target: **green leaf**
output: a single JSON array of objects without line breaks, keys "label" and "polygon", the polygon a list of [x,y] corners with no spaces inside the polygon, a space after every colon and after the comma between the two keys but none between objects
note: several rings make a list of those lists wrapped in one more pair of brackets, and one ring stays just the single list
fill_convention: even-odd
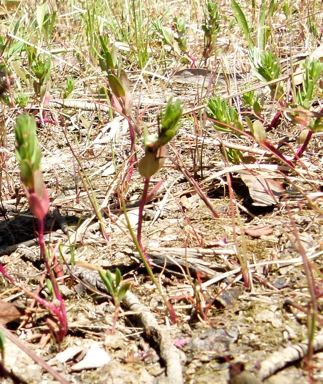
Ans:
[{"label": "green leaf", "polygon": [[267,38],[265,22],[266,8],[266,1],[265,1],[262,6],[261,11],[259,16],[258,29],[258,47],[260,51],[264,51],[266,46],[266,36]]},{"label": "green leaf", "polygon": [[245,116],[245,120],[247,124],[249,129],[250,129],[251,132],[253,132],[253,124],[248,116]]},{"label": "green leaf", "polygon": [[34,188],[34,180],[32,168],[31,164],[29,160],[23,159],[20,164],[21,175],[21,179],[24,185],[32,189]]},{"label": "green leaf", "polygon": [[109,293],[113,296],[114,294],[114,290],[109,280],[104,272],[100,270],[99,273],[100,276]]},{"label": "green leaf", "polygon": [[115,279],[115,283],[116,287],[118,287],[121,281],[121,273],[119,269],[117,268],[116,267],[115,275],[116,275]]},{"label": "green leaf", "polygon": [[255,138],[258,142],[261,142],[265,140],[266,138],[266,134],[265,129],[262,123],[258,120],[257,120],[253,123],[253,127],[252,132],[254,134]]},{"label": "green leaf", "polygon": [[124,97],[125,95],[125,90],[122,85],[120,81],[115,75],[111,74],[109,74],[108,77],[109,84],[113,93],[116,97]]},{"label": "green leaf", "polygon": [[3,332],[1,330],[0,332],[0,350],[1,354],[3,354],[5,347],[6,338]]},{"label": "green leaf", "polygon": [[260,115],[262,111],[261,105],[259,104],[258,100],[256,100],[253,105],[254,112],[258,115]]},{"label": "green leaf", "polygon": [[276,7],[275,0],[271,0],[269,8],[268,16],[269,20],[273,15],[273,14],[276,9]]},{"label": "green leaf", "polygon": [[36,15],[38,26],[41,33],[43,25],[43,24],[46,11],[47,3],[48,2],[44,2],[42,5],[38,6],[37,5],[37,10]]},{"label": "green leaf", "polygon": [[146,178],[153,176],[154,174],[158,172],[161,167],[159,159],[158,159],[154,153],[152,153],[148,152],[139,162],[139,171],[140,175]]},{"label": "green leaf", "polygon": [[12,62],[11,65],[18,76],[23,80],[24,80],[27,85],[29,85],[29,81],[26,76],[26,74],[24,70],[20,68],[17,62]]},{"label": "green leaf", "polygon": [[130,87],[130,83],[128,77],[126,73],[123,69],[121,69],[120,74],[120,75],[119,79],[125,91],[125,92],[129,92]]},{"label": "green leaf", "polygon": [[50,279],[46,279],[46,283],[49,293],[53,298],[54,294],[53,286]]},{"label": "green leaf", "polygon": [[253,47],[253,42],[250,34],[250,30],[245,16],[241,8],[238,3],[234,0],[231,0],[231,2],[233,13],[239,25],[246,37],[249,45],[249,48]]},{"label": "green leaf", "polygon": [[106,274],[106,275],[110,282],[112,284],[114,280],[112,275],[109,269],[108,271],[107,269]]},{"label": "green leaf", "polygon": [[167,44],[172,46],[174,41],[174,36],[173,32],[170,28],[164,27],[162,29],[162,33],[166,43]]},{"label": "green leaf", "polygon": [[128,283],[125,284],[123,284],[120,289],[118,293],[118,298],[120,302],[123,300],[126,294],[126,293],[130,287],[132,285]]}]

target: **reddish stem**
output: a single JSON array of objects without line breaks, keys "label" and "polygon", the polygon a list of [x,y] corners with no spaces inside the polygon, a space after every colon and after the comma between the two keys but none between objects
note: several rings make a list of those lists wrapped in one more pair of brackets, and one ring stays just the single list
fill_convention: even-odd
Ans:
[{"label": "reddish stem", "polygon": [[146,177],[144,187],[142,198],[140,202],[138,219],[137,238],[139,245],[146,260],[149,266],[151,267],[151,264],[149,259],[146,254],[145,250],[142,244],[141,238],[142,232],[142,227],[143,215],[144,207],[146,203],[147,199],[149,185],[150,181],[150,177]]},{"label": "reddish stem", "polygon": [[309,130],[305,140],[303,144],[299,147],[295,155],[294,160],[297,160],[301,158],[304,152],[307,148],[313,134],[313,131],[311,130]]},{"label": "reddish stem", "polygon": [[65,305],[63,299],[60,294],[57,284],[56,280],[51,270],[47,257],[45,249],[44,238],[44,222],[43,218],[38,220],[39,241],[41,253],[43,257],[45,264],[47,272],[51,281],[56,299],[60,302],[60,310],[55,306],[56,310],[55,313],[58,317],[61,324],[61,328],[59,332],[57,337],[60,342],[68,332],[68,325]]}]

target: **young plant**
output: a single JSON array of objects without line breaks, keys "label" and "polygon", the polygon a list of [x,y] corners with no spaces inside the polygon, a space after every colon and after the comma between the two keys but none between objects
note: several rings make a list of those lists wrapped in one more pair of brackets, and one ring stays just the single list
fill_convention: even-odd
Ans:
[{"label": "young plant", "polygon": [[255,96],[255,91],[250,91],[245,93],[241,96],[245,104],[253,109],[253,111],[258,117],[262,118],[261,111],[262,113],[262,108],[259,102],[259,97],[257,96]]},{"label": "young plant", "polygon": [[108,291],[111,295],[113,299],[115,306],[115,313],[113,325],[111,332],[112,335],[115,330],[119,314],[120,309],[120,305],[127,292],[131,285],[127,283],[121,284],[122,280],[121,271],[117,268],[115,272],[115,277],[108,269],[105,273],[103,270],[98,272]]},{"label": "young plant", "polygon": [[66,81],[66,89],[63,94],[63,98],[64,100],[70,98],[74,89],[74,80],[72,78],[68,77]]},{"label": "young plant", "polygon": [[304,63],[305,73],[303,77],[302,87],[299,87],[297,94],[297,101],[303,108],[309,109],[315,100],[314,98],[318,85],[320,79],[323,71],[323,63],[317,59],[311,60],[307,58]]},{"label": "young plant", "polygon": [[68,327],[66,315],[65,305],[58,288],[57,283],[51,270],[46,253],[44,239],[44,219],[49,209],[49,197],[48,192],[43,180],[43,176],[40,169],[41,155],[41,148],[37,145],[36,126],[34,118],[27,114],[21,115],[17,118],[15,130],[16,144],[16,156],[20,166],[22,186],[29,203],[30,209],[32,213],[38,220],[38,226],[40,251],[45,263],[46,268],[55,296],[58,301],[58,306],[48,303],[47,308],[51,309],[58,317],[60,321],[60,329],[57,335],[58,342],[62,340],[68,331]]},{"label": "young plant", "polygon": [[110,99],[111,106],[118,112],[126,117],[128,122],[131,141],[131,151],[132,155],[130,161],[131,168],[129,174],[129,180],[130,180],[133,172],[134,156],[136,135],[136,131],[132,119],[132,115],[133,97],[129,89],[129,81],[126,73],[122,68],[122,62],[120,57],[118,60],[117,52],[117,48],[113,45],[109,47],[109,40],[107,36],[100,36],[101,51],[99,60],[100,68],[107,73],[108,80],[110,88],[110,92],[104,89],[102,90],[107,93]]},{"label": "young plant", "polygon": [[[182,109],[180,100],[176,101],[173,105],[171,97],[168,102],[164,113],[160,114],[160,129],[158,133],[153,135],[148,135],[147,130],[145,130],[144,140],[145,144],[145,156],[139,161],[139,172],[145,179],[144,188],[139,208],[137,238],[134,234],[129,221],[124,204],[123,207],[129,230],[145,266],[148,272],[159,291],[170,314],[173,322],[176,323],[176,315],[171,305],[163,293],[160,286],[152,273],[150,262],[146,254],[141,240],[142,232],[143,210],[148,199],[148,191],[151,176],[158,172],[163,165],[167,153],[166,146],[173,138],[176,134],[179,128],[178,124],[182,116]],[[149,194],[149,196],[153,196],[155,190]]]},{"label": "young plant", "polygon": [[228,105],[227,101],[222,100],[218,95],[207,100],[207,116],[215,121],[214,125],[217,130],[224,132],[229,132],[234,133],[236,132],[231,129],[226,125],[230,125],[242,131],[245,130],[239,118],[239,115],[233,107]]},{"label": "young plant", "polygon": [[220,15],[219,15],[217,3],[210,0],[207,0],[205,15],[204,22],[202,28],[204,32],[204,47],[203,56],[206,62],[213,52],[215,47],[217,34],[219,33],[220,27]]},{"label": "young plant", "polygon": [[187,39],[186,35],[187,29],[184,18],[174,18],[174,23],[172,28],[165,27],[162,23],[162,17],[152,22],[153,26],[154,26],[158,33],[162,38],[163,44],[169,47],[169,50],[172,50],[178,55],[184,54],[187,57],[192,61],[192,67],[196,67],[195,66],[196,59],[190,55],[187,51]]},{"label": "young plant", "polygon": [[[271,51],[265,52],[254,46],[249,52],[249,58],[252,64],[253,68],[253,72],[256,77],[261,81],[265,83],[279,78],[281,73],[281,68],[278,59]],[[276,96],[276,99],[281,100],[284,95],[284,91],[281,85],[277,84],[270,84],[269,87],[271,91],[271,96],[273,100]]]},{"label": "young plant", "polygon": [[[144,189],[139,209],[139,215],[137,237],[140,247],[145,255],[144,249],[141,242],[141,235],[143,215],[143,210],[146,203],[149,185],[151,176],[158,172],[164,163],[167,152],[166,148],[166,144],[172,140],[179,128],[178,124],[182,116],[182,109],[180,99],[172,105],[172,97],[168,102],[164,113],[161,114],[160,119],[160,123],[161,127],[158,133],[153,135],[148,135],[147,130],[144,131],[145,155],[139,162],[139,172],[145,179]],[[150,260],[146,257],[148,264]]]}]

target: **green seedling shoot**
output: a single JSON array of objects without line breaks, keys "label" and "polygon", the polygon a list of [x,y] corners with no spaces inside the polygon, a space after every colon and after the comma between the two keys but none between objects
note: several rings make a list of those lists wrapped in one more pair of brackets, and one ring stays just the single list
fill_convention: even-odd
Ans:
[{"label": "green seedling shoot", "polygon": [[229,128],[228,125],[232,126],[239,129],[240,131],[244,131],[244,128],[239,118],[237,111],[231,106],[229,106],[226,100],[223,100],[218,96],[210,98],[207,102],[207,113],[208,117],[214,120],[214,125],[217,130],[224,132],[232,132],[230,133],[236,132]]},{"label": "green seedling shoot", "polygon": [[[36,123],[34,117],[27,114],[18,116],[15,128],[16,146],[16,156],[20,166],[22,186],[29,203],[30,209],[33,214],[38,220],[38,227],[40,250],[44,260],[54,295],[59,302],[59,306],[50,303],[39,297],[34,298],[39,302],[54,313],[58,318],[60,322],[60,329],[56,334],[58,342],[62,340],[66,334],[68,330],[65,305],[60,293],[46,254],[44,239],[44,219],[49,209],[50,202],[48,192],[43,180],[43,176],[40,169],[41,157],[41,148],[38,146],[36,132]],[[0,270],[6,276],[6,271]]]},{"label": "green seedling shoot", "polygon": [[2,363],[2,365],[4,364],[5,352],[5,345],[6,339],[4,334],[1,330],[0,332],[0,351]]},{"label": "green seedling shoot", "polygon": [[115,313],[113,326],[111,332],[113,334],[115,330],[119,314],[120,309],[120,305],[126,294],[126,293],[130,287],[130,283],[121,284],[122,278],[120,270],[117,268],[113,277],[112,273],[108,270],[106,272],[100,269],[99,274],[108,291],[111,295],[113,299],[115,306]]}]

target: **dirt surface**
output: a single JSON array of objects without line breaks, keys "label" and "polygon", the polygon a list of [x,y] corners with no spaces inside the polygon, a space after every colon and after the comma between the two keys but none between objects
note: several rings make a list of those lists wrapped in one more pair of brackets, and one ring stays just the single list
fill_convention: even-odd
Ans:
[{"label": "dirt surface", "polygon": [[[26,108],[38,118],[37,134],[43,155],[41,164],[45,183],[50,193],[51,207],[45,221],[46,244],[51,254],[55,253],[64,270],[64,277],[60,282],[60,289],[66,304],[69,332],[60,345],[51,336],[46,343],[44,338],[51,334],[46,322],[49,317],[58,326],[56,318],[38,305],[20,328],[20,320],[8,323],[7,328],[72,383],[126,384],[147,383],[228,383],[230,365],[232,383],[309,383],[308,370],[317,382],[323,382],[322,343],[311,360],[299,359],[266,378],[262,372],[263,363],[277,352],[287,355],[286,349],[308,341],[308,323],[313,308],[303,259],[309,260],[317,302],[317,338],[321,337],[323,228],[322,203],[322,156],[321,133],[315,133],[307,150],[293,170],[249,137],[217,132],[212,122],[205,119],[204,98],[209,91],[195,76],[190,82],[171,76],[168,82],[150,75],[142,78],[139,71],[126,67],[134,97],[133,117],[139,123],[135,154],[138,161],[144,154],[141,131],[145,125],[152,132],[157,132],[157,114],[171,96],[182,99],[185,112],[200,106],[198,111],[184,114],[179,132],[168,147],[168,155],[163,168],[151,178],[150,190],[163,180],[162,185],[145,207],[142,242],[165,294],[174,307],[178,323],[173,324],[162,298],[145,269],[126,226],[120,196],[124,199],[133,230],[137,229],[139,205],[144,183],[135,162],[133,169],[130,163],[130,138],[127,120],[115,113],[108,115],[106,103],[94,101],[89,91],[97,92],[96,78],[105,77],[94,65],[86,75],[79,70],[80,62],[74,69],[57,62],[52,71],[53,82],[47,114],[58,124],[42,123],[38,100],[31,101]],[[37,240],[37,222],[28,209],[28,203],[20,187],[19,170],[15,155],[14,122],[23,109],[3,106],[2,113],[1,193],[0,260],[9,274],[32,292],[41,284],[40,296],[52,301],[47,285],[41,280],[44,270]],[[11,342],[7,340],[2,383],[50,383],[58,382]],[[115,311],[113,302],[99,276],[98,269],[120,270],[124,280],[132,285],[122,305],[115,332],[111,334]],[[283,116],[280,125],[267,132],[267,140],[278,148],[281,142],[290,140],[281,151],[291,159],[297,148],[297,129]],[[241,75],[222,75],[217,92],[228,97],[247,83],[255,84],[255,77],[241,70]],[[32,301],[1,276],[0,281],[1,299],[26,309]],[[63,107],[58,84],[64,70],[79,81],[73,98]],[[103,214],[108,240],[103,237],[82,178],[87,178],[86,187],[92,190]],[[277,103],[272,103],[269,93],[260,88],[257,92],[264,105],[265,119],[270,122],[276,113]],[[222,152],[228,143],[239,147],[244,157],[240,164],[231,164]],[[246,382],[234,369],[245,363]],[[233,65],[234,53],[232,48],[225,58]],[[12,91],[18,92],[17,83],[13,80]],[[174,65],[163,76],[177,71]],[[72,53],[63,60],[76,60]],[[209,71],[207,81],[212,81],[213,72]],[[230,97],[233,105],[237,106],[237,98]],[[241,113],[251,112],[243,107]]]}]

